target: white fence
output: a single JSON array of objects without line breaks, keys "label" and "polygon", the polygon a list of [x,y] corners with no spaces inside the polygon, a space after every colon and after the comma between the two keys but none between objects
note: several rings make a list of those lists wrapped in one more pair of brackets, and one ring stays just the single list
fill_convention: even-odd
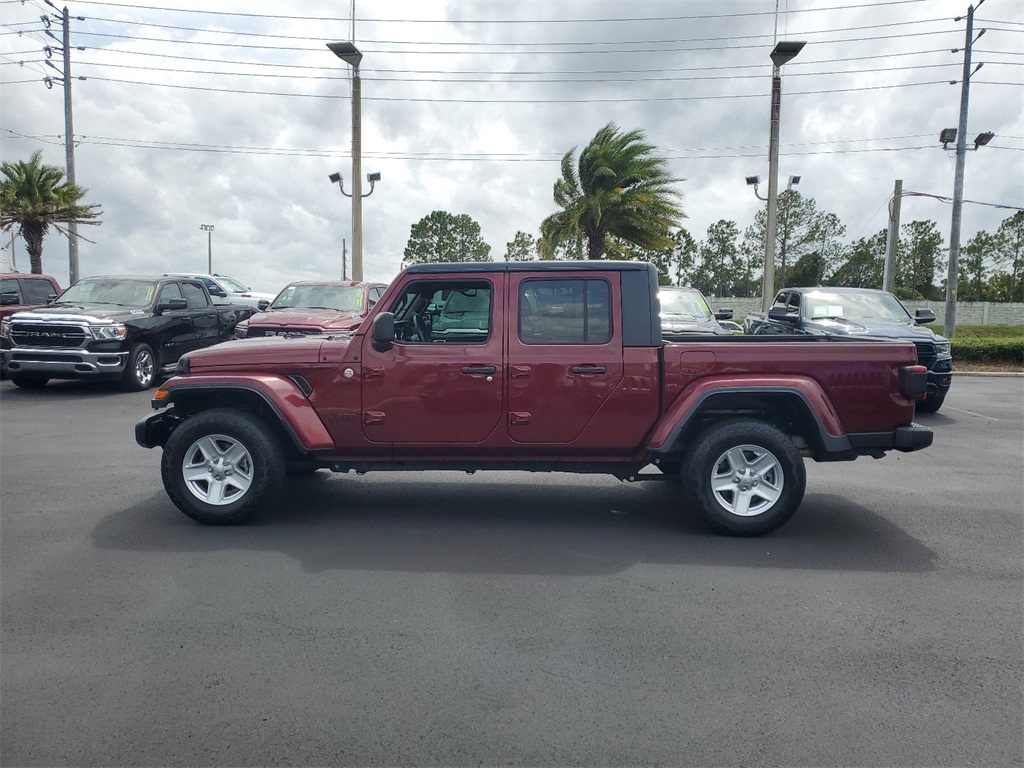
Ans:
[{"label": "white fence", "polygon": [[[1024,326],[1024,303],[968,302],[959,302],[957,306],[956,325],[1003,325]],[[722,307],[732,308],[734,312],[734,320],[742,324],[743,318],[747,313],[760,311],[761,301],[759,297],[745,298],[725,297],[721,298],[708,296],[707,301],[713,310]],[[933,310],[936,316],[936,323],[943,324],[945,313],[945,301],[913,301],[909,300],[903,302],[911,312],[918,308],[927,308]]]}]

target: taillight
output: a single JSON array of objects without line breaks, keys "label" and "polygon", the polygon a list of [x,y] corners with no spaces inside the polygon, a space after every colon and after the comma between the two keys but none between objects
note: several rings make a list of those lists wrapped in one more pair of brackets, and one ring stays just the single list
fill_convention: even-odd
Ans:
[{"label": "taillight", "polygon": [[913,365],[900,367],[899,378],[900,388],[903,395],[909,399],[918,400],[924,400],[927,393],[928,380],[927,379],[928,369],[922,365]]}]

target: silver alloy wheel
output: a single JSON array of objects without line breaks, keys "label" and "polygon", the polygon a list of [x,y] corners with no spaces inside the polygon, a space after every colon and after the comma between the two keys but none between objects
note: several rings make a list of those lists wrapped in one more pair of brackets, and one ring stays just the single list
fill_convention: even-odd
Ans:
[{"label": "silver alloy wheel", "polygon": [[155,370],[155,362],[152,353],[147,349],[140,349],[135,359],[134,371],[137,382],[145,389],[149,388],[153,382]]},{"label": "silver alloy wheel", "polygon": [[740,517],[752,517],[768,511],[779,499],[782,493],[784,481],[784,472],[778,459],[768,450],[760,446],[745,444],[730,448],[718,458],[712,471],[711,484],[715,499],[727,511]]},{"label": "silver alloy wheel", "polygon": [[235,438],[220,434],[211,434],[196,440],[185,453],[182,463],[182,473],[186,486],[193,495],[201,501],[214,506],[222,506],[238,501],[246,494],[253,482],[253,460],[245,446]]}]

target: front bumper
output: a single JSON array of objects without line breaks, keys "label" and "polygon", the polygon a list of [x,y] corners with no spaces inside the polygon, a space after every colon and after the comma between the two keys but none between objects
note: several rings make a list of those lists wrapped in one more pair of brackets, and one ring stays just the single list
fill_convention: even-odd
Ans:
[{"label": "front bumper", "polygon": [[82,349],[38,348],[15,347],[0,351],[0,364],[4,373],[13,374],[21,372],[43,375],[52,378],[63,378],[74,379],[98,377],[119,377],[127,366],[128,352],[92,352]]},{"label": "front bumper", "polygon": [[140,446],[146,448],[162,447],[171,433],[182,421],[175,413],[173,407],[149,415],[139,420],[135,426],[135,439]]}]

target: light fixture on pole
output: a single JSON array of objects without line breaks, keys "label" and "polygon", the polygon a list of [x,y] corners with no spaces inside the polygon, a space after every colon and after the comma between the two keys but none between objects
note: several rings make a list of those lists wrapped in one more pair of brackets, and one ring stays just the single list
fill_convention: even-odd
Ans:
[{"label": "light fixture on pole", "polygon": [[[344,189],[344,182],[342,174],[339,172],[329,174],[329,180],[333,183],[338,183],[342,196],[353,198],[354,194],[347,193]],[[381,172],[367,173],[366,179],[370,184],[370,191],[360,196],[364,198],[369,197],[373,192],[375,187],[375,183],[381,180]],[[355,275],[355,264],[353,259],[353,280],[361,280],[361,276],[357,278]],[[345,270],[344,266],[345,258],[343,245],[343,281],[345,278]]]},{"label": "light fixture on pole", "polygon": [[201,224],[200,229],[208,233],[208,274],[213,274],[212,265],[212,233],[215,227],[211,224]]},{"label": "light fixture on pole", "polygon": [[772,91],[770,123],[769,166],[769,186],[767,202],[767,211],[764,272],[762,290],[762,311],[767,313],[774,297],[774,275],[775,243],[777,227],[779,130],[781,109],[781,67],[795,57],[805,46],[805,42],[779,41],[770,55],[773,66]]},{"label": "light fixture on pole", "polygon": [[802,177],[798,175],[790,175],[787,186],[787,191],[792,191],[793,186],[798,185]]},{"label": "light fixture on pole", "polygon": [[353,237],[352,266],[353,280],[363,281],[362,236],[362,196],[361,184],[362,180],[361,163],[361,82],[359,66],[363,55],[352,42],[334,42],[326,44],[328,48],[339,58],[352,67],[352,162],[353,192],[350,196],[352,200],[352,219]]}]

